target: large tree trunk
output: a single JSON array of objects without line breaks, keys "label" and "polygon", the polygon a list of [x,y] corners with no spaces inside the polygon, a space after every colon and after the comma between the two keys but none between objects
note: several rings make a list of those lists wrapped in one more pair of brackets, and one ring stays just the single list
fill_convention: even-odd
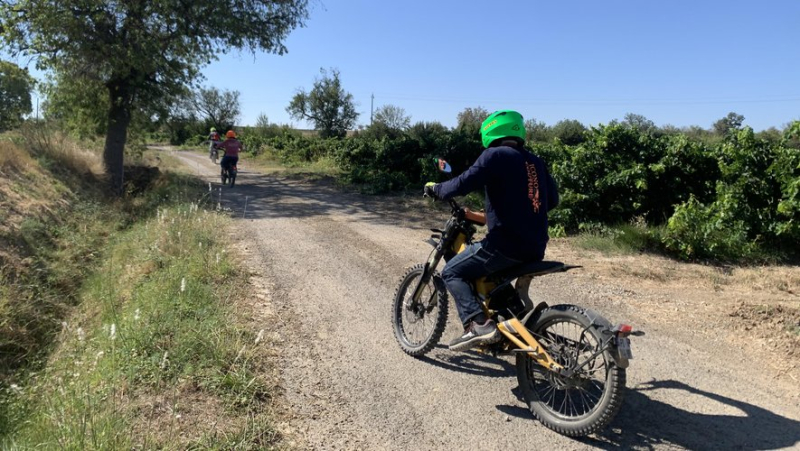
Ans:
[{"label": "large tree trunk", "polygon": [[131,120],[130,103],[130,93],[124,86],[116,85],[109,85],[109,92],[111,101],[108,116],[108,127],[103,156],[106,172],[110,176],[111,188],[114,194],[120,197],[123,193],[124,173],[124,150],[127,138],[127,130]]}]

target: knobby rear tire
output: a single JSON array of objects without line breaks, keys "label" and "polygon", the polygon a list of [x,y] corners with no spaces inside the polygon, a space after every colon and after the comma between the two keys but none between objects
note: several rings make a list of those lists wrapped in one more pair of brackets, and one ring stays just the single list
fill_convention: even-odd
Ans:
[{"label": "knobby rear tire", "polygon": [[[602,390],[594,407],[581,415],[571,415],[570,408],[566,414],[557,411],[548,404],[559,405],[559,409],[566,405],[566,401],[592,399],[587,390],[580,394],[578,389],[569,389],[571,396],[567,396],[566,390],[547,380],[549,372],[540,366],[527,354],[519,353],[516,361],[518,381],[525,400],[532,414],[545,426],[561,434],[572,437],[585,436],[602,430],[612,421],[621,407],[625,391],[626,377],[626,370],[617,366],[608,350],[596,358],[602,363],[605,374],[598,372],[598,379],[602,378]],[[562,363],[557,356],[568,354],[552,350],[548,346],[547,339],[542,337],[557,336],[556,327],[550,328],[559,324],[571,324],[586,331],[594,345],[602,344],[603,337],[597,327],[589,327],[592,322],[583,308],[572,305],[557,305],[544,310],[534,324],[527,326],[557,362]],[[565,340],[561,345],[575,350],[579,344]],[[588,384],[590,390],[600,384],[598,380],[594,387]],[[584,350],[584,354],[590,354],[590,350]],[[583,369],[588,372],[589,365]],[[565,400],[562,404],[558,397]]]},{"label": "knobby rear tire", "polygon": [[[435,291],[436,303],[433,310],[424,315],[433,315],[433,328],[426,338],[419,342],[412,342],[407,335],[408,325],[405,324],[403,314],[408,312],[405,306],[406,297],[411,297],[409,291],[414,290],[418,279],[423,275],[424,265],[416,265],[406,272],[402,278],[394,297],[391,320],[396,339],[401,348],[406,354],[416,357],[425,356],[439,341],[446,326],[448,303],[446,291],[438,291],[433,279],[440,276],[435,272],[427,286]],[[423,295],[424,299],[426,291]]]}]

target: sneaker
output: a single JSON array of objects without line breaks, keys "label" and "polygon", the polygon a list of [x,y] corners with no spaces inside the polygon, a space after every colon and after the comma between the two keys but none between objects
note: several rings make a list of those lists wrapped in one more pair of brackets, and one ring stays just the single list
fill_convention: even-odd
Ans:
[{"label": "sneaker", "polygon": [[501,339],[501,335],[496,326],[495,322],[490,319],[483,324],[472,321],[465,330],[463,335],[452,341],[449,345],[449,350],[460,351],[466,350],[481,344],[489,344],[497,342]]}]

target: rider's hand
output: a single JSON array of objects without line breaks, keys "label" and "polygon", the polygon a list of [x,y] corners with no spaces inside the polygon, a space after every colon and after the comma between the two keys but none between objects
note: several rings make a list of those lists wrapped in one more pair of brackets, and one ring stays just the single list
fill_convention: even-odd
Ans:
[{"label": "rider's hand", "polygon": [[438,198],[435,192],[435,189],[436,183],[432,182],[428,182],[424,187],[424,191],[423,193],[424,197],[430,197],[434,199]]}]

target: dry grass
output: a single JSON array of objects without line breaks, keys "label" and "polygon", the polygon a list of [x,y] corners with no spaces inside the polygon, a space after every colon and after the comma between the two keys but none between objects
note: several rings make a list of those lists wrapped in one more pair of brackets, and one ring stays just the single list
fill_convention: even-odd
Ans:
[{"label": "dry grass", "polygon": [[35,156],[43,157],[53,160],[56,164],[77,174],[88,174],[99,175],[103,173],[103,165],[102,160],[98,152],[83,146],[71,139],[64,133],[50,128],[46,125],[40,124],[32,124],[22,128],[20,132],[31,153]]},{"label": "dry grass", "polygon": [[10,171],[24,172],[34,165],[35,163],[28,153],[22,150],[9,139],[0,139],[0,172],[4,173]]}]

